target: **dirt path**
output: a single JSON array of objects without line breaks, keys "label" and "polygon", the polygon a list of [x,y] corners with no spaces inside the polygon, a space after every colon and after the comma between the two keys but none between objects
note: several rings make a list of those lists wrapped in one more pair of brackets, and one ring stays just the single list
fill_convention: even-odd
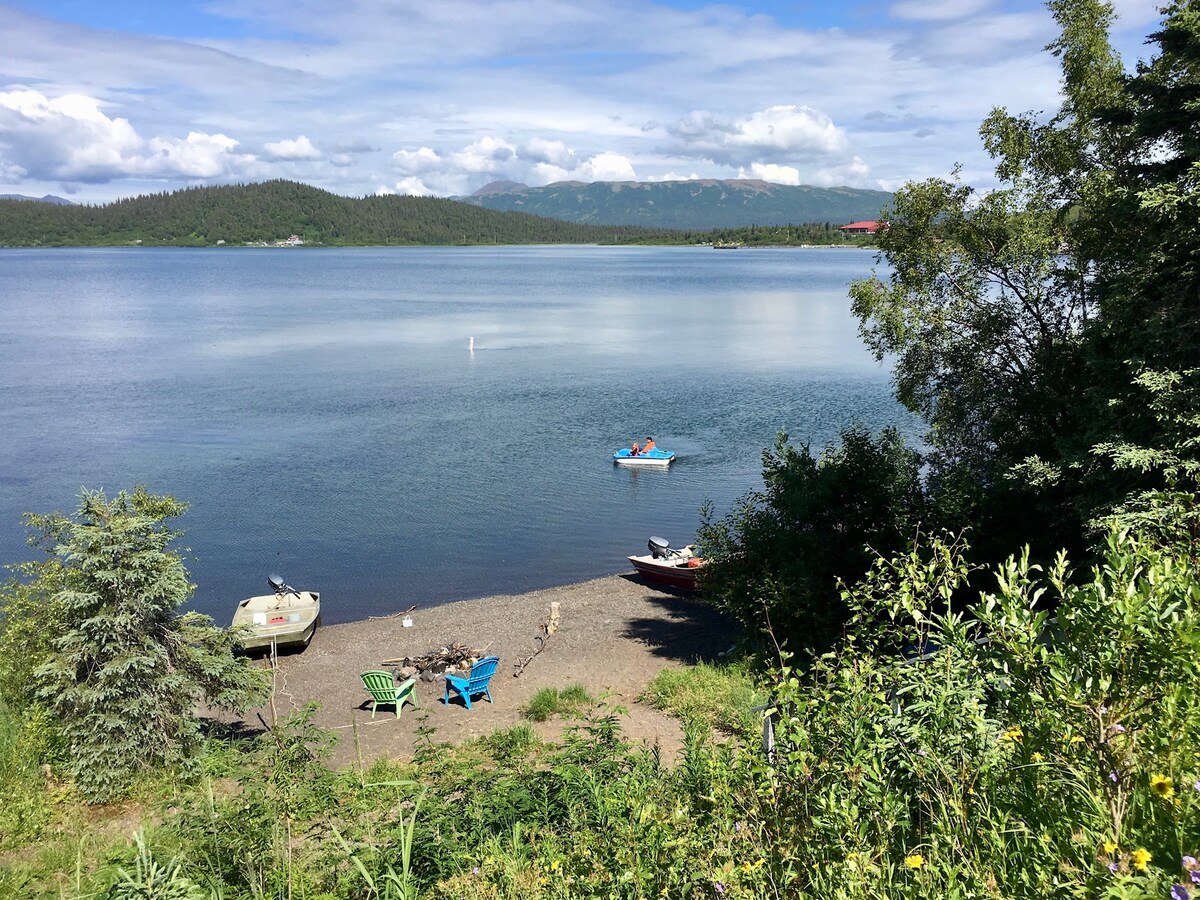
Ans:
[{"label": "dirt path", "polygon": [[[539,689],[581,684],[594,696],[609,695],[609,702],[626,708],[621,723],[626,739],[660,745],[666,758],[674,758],[682,737],[677,722],[637,700],[649,681],[664,667],[714,659],[734,642],[733,626],[709,608],[687,595],[651,587],[631,576],[616,576],[523,594],[462,601],[412,612],[413,626],[406,629],[398,617],[321,627],[305,652],[280,656],[276,685],[275,713],[280,717],[315,700],[320,706],[315,723],[342,735],[330,763],[336,766],[351,765],[359,754],[366,763],[380,755],[408,757],[413,751],[417,728],[423,724],[437,729],[432,740],[455,743],[527,721],[521,711]],[[490,688],[494,704],[481,697],[469,711],[457,697],[449,705],[443,704],[443,679],[417,682],[418,711],[407,705],[399,722],[388,706],[372,719],[358,673],[382,667],[383,660],[417,655],[456,642],[483,649],[501,658]],[[513,675],[517,658],[533,654],[552,601],[560,603],[560,627],[518,678]],[[255,729],[270,721],[269,708],[245,716],[245,725]],[[550,739],[562,733],[560,721],[533,726]]]}]

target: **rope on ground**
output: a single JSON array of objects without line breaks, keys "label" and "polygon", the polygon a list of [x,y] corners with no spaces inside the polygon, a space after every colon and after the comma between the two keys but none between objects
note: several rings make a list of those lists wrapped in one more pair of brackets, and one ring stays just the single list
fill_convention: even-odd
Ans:
[{"label": "rope on ground", "polygon": [[414,604],[405,610],[391,614],[380,616],[368,616],[367,621],[376,620],[390,619],[404,616],[417,609],[418,604]]}]

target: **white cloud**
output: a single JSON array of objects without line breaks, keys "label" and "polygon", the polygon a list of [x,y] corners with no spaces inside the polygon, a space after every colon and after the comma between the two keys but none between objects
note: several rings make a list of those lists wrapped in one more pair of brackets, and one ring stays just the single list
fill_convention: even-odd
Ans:
[{"label": "white cloud", "polygon": [[277,160],[313,160],[320,159],[322,155],[306,135],[300,135],[295,139],[287,139],[276,142],[268,142],[263,145],[270,159]]},{"label": "white cloud", "polygon": [[[140,170],[134,169],[129,173],[157,177],[177,175],[189,178],[212,179],[232,173],[230,162],[239,158],[232,152],[239,142],[221,134],[212,135],[191,131],[185,140],[170,138],[153,138],[148,143],[149,153],[145,167]],[[253,159],[247,156],[240,159],[247,160]]]},{"label": "white cloud", "polygon": [[680,155],[707,159],[728,165],[747,166],[766,158],[773,161],[798,157],[811,158],[843,152],[848,144],[845,133],[825,114],[806,106],[778,105],[753,113],[742,119],[724,118],[705,111],[695,111],[667,129],[674,139],[672,150]]},{"label": "white cloud", "polygon": [[126,118],[106,116],[97,99],[79,94],[67,94],[54,98],[26,87],[0,93],[0,150],[5,168],[19,167],[30,178],[95,183],[125,178],[157,178],[210,179],[245,171],[255,157],[234,152],[238,142],[226,135],[191,131],[184,140],[165,135],[143,140]]},{"label": "white cloud", "polygon": [[400,150],[393,154],[392,160],[394,165],[399,171],[409,174],[432,171],[436,171],[444,167],[445,162],[436,151],[428,147],[422,147],[416,151]]},{"label": "white cloud", "polygon": [[636,180],[636,174],[633,166],[629,159],[619,154],[607,151],[598,154],[584,162],[578,171],[581,176],[580,180],[589,181],[629,181]]},{"label": "white cloud", "polygon": [[790,185],[797,185],[801,183],[799,170],[794,167],[769,164],[753,163],[750,167],[749,176],[743,171],[739,171],[739,179],[748,177],[774,183]]},{"label": "white cloud", "polygon": [[[978,124],[994,106],[1049,111],[1058,105],[1058,63],[1042,50],[1057,29],[1040,0],[887,0],[869,5],[875,16],[845,16],[840,27],[816,29],[784,23],[777,0],[738,0],[717,4],[632,3],[627,0],[533,0],[488,4],[487,16],[471,14],[479,2],[322,4],[317,0],[215,0],[187,6],[187,32],[154,33],[118,4],[105,11],[105,28],[75,25],[77,4],[39,3],[35,15],[0,4],[7,105],[0,105],[0,193],[83,192],[89,202],[205,180],[288,177],[357,197],[383,184],[445,195],[469,193],[488,181],[504,179],[542,185],[551,180],[717,178],[758,171],[789,179],[860,178],[859,186],[891,185],[947,172],[959,161],[969,177],[990,178],[991,166],[978,137]],[[1118,0],[1117,43],[1129,62],[1154,24],[1156,0]]]}]

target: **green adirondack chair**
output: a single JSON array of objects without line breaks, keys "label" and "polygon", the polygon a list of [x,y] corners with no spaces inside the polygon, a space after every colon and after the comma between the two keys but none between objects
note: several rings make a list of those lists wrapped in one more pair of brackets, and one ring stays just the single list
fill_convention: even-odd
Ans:
[{"label": "green adirondack chair", "polygon": [[404,702],[408,701],[416,707],[414,696],[416,677],[408,679],[399,685],[395,683],[392,672],[377,670],[360,673],[364,689],[372,696],[372,719],[374,719],[377,707],[381,705],[394,705],[396,718],[400,718]]}]

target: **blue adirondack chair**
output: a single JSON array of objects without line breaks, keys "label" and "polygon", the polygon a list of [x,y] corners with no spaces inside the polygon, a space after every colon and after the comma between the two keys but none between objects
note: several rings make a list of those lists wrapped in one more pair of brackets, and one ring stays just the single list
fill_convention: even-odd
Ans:
[{"label": "blue adirondack chair", "polygon": [[488,685],[497,667],[499,660],[499,656],[490,656],[477,661],[472,667],[469,677],[465,678],[449,674],[445,674],[445,690],[444,703],[448,704],[450,700],[450,694],[452,690],[461,696],[468,709],[472,708],[471,697],[481,693],[485,694],[489,702],[493,702]]},{"label": "blue adirondack chair", "polygon": [[404,702],[408,701],[416,707],[414,696],[416,678],[410,678],[397,686],[391,672],[379,670],[360,673],[364,688],[372,697],[372,720],[379,705],[394,705],[396,718],[400,718]]}]

